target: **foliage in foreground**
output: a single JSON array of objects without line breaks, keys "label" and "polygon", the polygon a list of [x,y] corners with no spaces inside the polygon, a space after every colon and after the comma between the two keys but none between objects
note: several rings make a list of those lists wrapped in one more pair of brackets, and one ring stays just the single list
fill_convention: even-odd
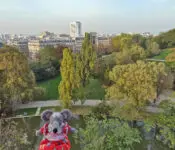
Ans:
[{"label": "foliage in foreground", "polygon": [[157,139],[166,144],[171,148],[175,148],[175,103],[172,102],[167,100],[167,101],[161,103],[160,106],[163,110],[164,108],[164,112],[155,116],[148,118],[147,123],[153,127],[157,129],[157,136],[156,134]]},{"label": "foliage in foreground", "polygon": [[76,134],[75,138],[79,141],[81,145],[83,150],[129,150],[133,149],[133,145],[141,142],[141,139],[140,134],[138,130],[130,127],[129,126],[127,123],[122,123],[115,119],[104,119],[99,121],[98,119],[90,118],[89,117],[86,121],[86,125],[85,129],[80,129],[78,133]]},{"label": "foliage in foreground", "polygon": [[21,129],[17,128],[17,123],[13,122],[15,121],[5,120],[0,120],[0,150],[9,150],[14,149],[12,150],[26,149],[25,146],[30,144],[30,142],[28,140],[27,134],[25,134],[25,132]]}]

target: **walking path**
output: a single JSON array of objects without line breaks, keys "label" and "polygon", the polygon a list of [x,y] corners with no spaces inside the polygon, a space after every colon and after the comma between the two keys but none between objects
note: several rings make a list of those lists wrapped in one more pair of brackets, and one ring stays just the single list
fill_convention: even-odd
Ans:
[{"label": "walking path", "polygon": [[40,113],[41,107],[38,107],[36,112],[35,115],[36,116],[38,116]]},{"label": "walking path", "polygon": [[[35,115],[38,115],[40,112],[41,107],[47,107],[60,106],[60,100],[48,100],[46,101],[38,101],[30,102],[26,104],[21,104],[16,107],[16,109],[35,108],[38,108]],[[172,91],[167,91],[165,90],[159,97],[158,101],[156,102],[155,106],[147,106],[146,109],[149,113],[150,112],[157,113],[162,112],[162,109],[155,107],[161,102],[165,100],[169,100],[168,99],[174,102],[175,102],[175,98],[169,97],[172,93]],[[82,104],[81,105],[81,101],[76,101],[78,102],[73,103],[73,106],[95,106],[101,103],[103,101],[99,100],[87,100]],[[106,101],[109,102],[110,104],[110,101]]]},{"label": "walking path", "polygon": [[[48,100],[46,101],[36,101],[30,102],[26,104],[18,104],[20,105],[16,106],[16,109],[20,109],[31,108],[46,107],[58,106],[62,106],[60,104],[60,100]],[[101,100],[87,100],[82,104],[81,105],[81,101],[78,101],[73,104],[73,106],[95,106],[102,102]]]}]

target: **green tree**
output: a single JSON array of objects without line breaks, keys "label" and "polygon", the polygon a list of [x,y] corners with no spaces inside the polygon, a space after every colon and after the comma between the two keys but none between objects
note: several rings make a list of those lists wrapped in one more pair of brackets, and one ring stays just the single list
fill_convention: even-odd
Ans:
[{"label": "green tree", "polygon": [[96,58],[96,54],[95,50],[94,50],[91,42],[89,33],[85,33],[85,38],[82,45],[82,49],[81,49],[80,53],[77,54],[76,59],[76,80],[77,84],[76,82],[77,87],[81,87],[81,86],[85,87],[88,82],[90,74],[94,67],[94,65]]},{"label": "green tree", "polygon": [[62,103],[63,107],[68,108],[71,106],[72,94],[75,84],[75,70],[74,66],[75,68],[74,62],[73,55],[70,49],[66,48],[63,51],[63,59],[61,63],[61,69],[60,67],[61,75],[62,79],[58,88],[60,96],[60,98],[62,101]]},{"label": "green tree", "polygon": [[166,32],[160,33],[158,36],[154,37],[154,41],[156,41],[159,45],[161,49],[170,48],[175,46],[175,29],[171,29],[173,30],[170,30]]},{"label": "green tree", "polygon": [[[12,47],[4,47],[0,49],[0,86],[1,84],[0,91],[0,97],[2,110],[5,107],[9,107],[18,103],[23,102],[27,100],[33,100],[34,98],[34,92],[36,85],[35,81],[35,77],[33,73],[30,69],[29,67],[27,58],[21,53],[16,49]],[[36,90],[39,91],[40,88]]]},{"label": "green tree", "polygon": [[166,60],[167,65],[171,68],[172,72],[175,72],[175,50],[171,53],[165,58]]},{"label": "green tree", "polygon": [[159,46],[156,42],[151,39],[147,39],[145,44],[146,46],[147,57],[148,55],[149,57],[152,56],[158,55],[160,52]]},{"label": "green tree", "polygon": [[80,146],[81,144],[83,150],[129,150],[133,149],[134,144],[139,143],[140,143],[141,139],[138,129],[130,128],[127,123],[121,123],[116,119],[104,119],[99,121],[98,119],[92,118],[88,118],[86,121],[86,125],[84,129],[80,129],[77,135],[76,134],[76,139],[80,142]]},{"label": "green tree", "polygon": [[68,47],[66,47],[61,45],[57,45],[57,47],[48,46],[44,48],[39,51],[39,61],[43,64],[53,63],[51,62],[56,60],[57,62],[61,62],[61,60],[63,56],[63,49],[66,48]]},{"label": "green tree", "polygon": [[129,48],[124,48],[120,53],[119,51],[116,55],[116,63],[119,64],[125,64],[134,63],[138,60],[141,60],[145,58],[145,52],[143,48],[136,44],[134,44]]},{"label": "green tree", "polygon": [[156,135],[157,140],[159,140],[165,144],[167,144],[169,147],[170,148],[174,149],[175,147],[175,135],[174,131],[175,119],[175,103],[174,103],[169,100],[164,100],[166,101],[161,102],[159,106],[161,108],[164,110],[163,112],[156,115],[151,116],[153,117],[146,118],[148,119],[144,121],[147,122],[148,126],[153,127],[157,130]]},{"label": "green tree", "polygon": [[132,35],[128,34],[126,34],[122,33],[121,35],[117,36],[112,39],[112,44],[113,50],[118,52],[123,50],[123,48],[129,48],[132,44]]},{"label": "green tree", "polygon": [[108,88],[107,89],[107,97],[113,99],[119,100],[121,99],[125,100],[125,103],[129,103],[138,108],[146,103],[146,101],[150,99],[154,99],[156,96],[156,88],[158,80],[158,75],[162,73],[162,74],[166,73],[164,71],[164,64],[162,63],[157,64],[153,62],[145,63],[142,61],[136,61],[138,62],[134,64],[122,65],[116,65],[113,69],[109,74],[109,76],[110,80],[114,83]]}]

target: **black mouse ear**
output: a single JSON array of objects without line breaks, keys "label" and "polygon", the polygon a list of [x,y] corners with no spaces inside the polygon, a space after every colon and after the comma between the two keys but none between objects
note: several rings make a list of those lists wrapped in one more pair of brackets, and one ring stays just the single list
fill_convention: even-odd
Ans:
[{"label": "black mouse ear", "polygon": [[73,116],[72,112],[68,109],[65,109],[60,112],[62,114],[64,121],[68,121],[72,119],[73,117]]},{"label": "black mouse ear", "polygon": [[41,119],[44,121],[49,121],[50,116],[54,113],[53,112],[52,110],[46,110],[42,112],[41,115]]}]

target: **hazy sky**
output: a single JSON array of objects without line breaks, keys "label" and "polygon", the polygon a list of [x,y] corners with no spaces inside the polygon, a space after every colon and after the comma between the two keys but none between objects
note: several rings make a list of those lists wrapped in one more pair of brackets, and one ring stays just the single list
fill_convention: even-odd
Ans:
[{"label": "hazy sky", "polygon": [[107,33],[132,32],[142,32],[149,31],[155,33],[173,28],[175,28],[175,0],[0,0],[0,33],[10,33],[37,34],[41,32],[46,30],[57,33],[69,33],[69,22],[78,20],[82,22],[83,32],[88,31],[93,31]]}]

